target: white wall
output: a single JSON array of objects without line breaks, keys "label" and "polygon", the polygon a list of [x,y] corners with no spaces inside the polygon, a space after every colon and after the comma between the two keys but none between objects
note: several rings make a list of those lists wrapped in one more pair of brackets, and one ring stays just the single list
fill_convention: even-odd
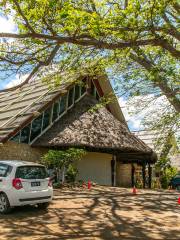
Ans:
[{"label": "white wall", "polygon": [[78,180],[82,180],[88,182],[86,181],[90,180],[97,183],[101,185],[111,185],[111,166],[112,154],[96,153],[89,152],[81,161],[79,161],[77,165],[79,173],[78,174]]}]

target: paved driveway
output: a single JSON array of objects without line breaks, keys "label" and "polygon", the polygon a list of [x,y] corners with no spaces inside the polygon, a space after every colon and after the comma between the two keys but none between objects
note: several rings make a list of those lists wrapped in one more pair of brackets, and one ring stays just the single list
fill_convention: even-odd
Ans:
[{"label": "paved driveway", "polygon": [[27,239],[39,240],[54,239],[112,239],[164,239],[168,240],[176,239],[180,239],[180,205],[177,205],[178,193],[174,191],[161,191],[139,190],[137,195],[132,195],[131,189],[113,188],[100,187],[90,191],[86,190],[61,190],[57,192],[54,200],[49,208],[48,212],[29,207],[17,208],[10,215],[4,216],[0,215],[0,239],[16,240]]}]

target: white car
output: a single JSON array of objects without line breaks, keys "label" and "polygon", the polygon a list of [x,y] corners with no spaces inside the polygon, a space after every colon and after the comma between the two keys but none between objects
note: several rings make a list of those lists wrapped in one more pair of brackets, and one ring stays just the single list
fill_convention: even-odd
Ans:
[{"label": "white car", "polygon": [[12,207],[26,205],[36,205],[41,208],[47,208],[49,204],[53,197],[53,190],[51,181],[48,177],[46,169],[43,165],[29,162],[12,160],[10,161],[0,161],[0,213],[8,213]]}]

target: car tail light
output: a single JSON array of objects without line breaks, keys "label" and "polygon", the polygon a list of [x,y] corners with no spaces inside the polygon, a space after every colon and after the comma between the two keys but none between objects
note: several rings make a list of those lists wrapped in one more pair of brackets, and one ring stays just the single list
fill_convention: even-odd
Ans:
[{"label": "car tail light", "polygon": [[50,178],[49,177],[48,186],[51,187],[52,187],[52,182]]},{"label": "car tail light", "polygon": [[12,185],[15,189],[20,190],[22,188],[23,188],[21,180],[22,179],[16,178],[14,180],[13,178]]}]

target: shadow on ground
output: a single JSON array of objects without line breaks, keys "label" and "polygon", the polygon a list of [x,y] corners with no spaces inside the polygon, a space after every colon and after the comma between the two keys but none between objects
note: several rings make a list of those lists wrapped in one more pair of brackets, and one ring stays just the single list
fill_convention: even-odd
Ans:
[{"label": "shadow on ground", "polygon": [[13,240],[28,239],[38,240],[47,239],[123,239],[180,239],[180,205],[177,205],[178,193],[170,191],[157,191],[143,190],[139,191],[138,195],[133,195],[130,189],[97,187],[90,191],[81,190],[59,190],[56,194],[55,199],[47,211],[43,211],[33,207],[23,207],[14,209],[10,215],[0,216],[0,240],[9,239]]}]

